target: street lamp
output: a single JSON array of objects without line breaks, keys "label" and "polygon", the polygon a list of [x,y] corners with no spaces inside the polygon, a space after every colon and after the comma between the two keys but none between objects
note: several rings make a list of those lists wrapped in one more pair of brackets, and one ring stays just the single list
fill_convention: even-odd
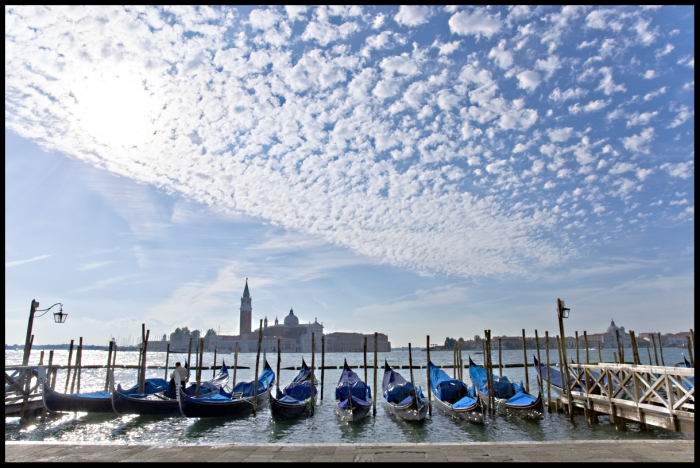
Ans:
[{"label": "street lamp", "polygon": [[[55,323],[65,323],[68,314],[63,312],[62,307],[62,303],[56,303],[46,309],[38,310],[39,302],[33,299],[31,305],[26,338],[24,348],[23,365],[28,365],[29,357],[31,351],[30,346],[32,334],[33,322],[35,317],[40,317],[46,314],[50,310],[57,305],[60,306],[59,311],[53,314]],[[39,315],[34,315],[38,312],[44,312]]]},{"label": "street lamp", "polygon": [[562,347],[563,368],[564,368],[566,383],[563,387],[568,398],[569,414],[571,420],[573,420],[573,399],[571,395],[570,374],[569,376],[568,360],[566,352],[566,340],[564,330],[563,319],[569,317],[570,309],[565,307],[565,302],[557,298],[557,312],[561,338]]}]

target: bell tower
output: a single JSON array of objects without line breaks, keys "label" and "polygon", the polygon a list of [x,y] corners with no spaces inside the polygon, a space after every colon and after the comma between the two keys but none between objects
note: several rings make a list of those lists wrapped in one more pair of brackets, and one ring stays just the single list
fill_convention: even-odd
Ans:
[{"label": "bell tower", "polygon": [[251,333],[252,314],[252,298],[250,297],[247,279],[246,277],[246,282],[242,298],[241,297],[240,318],[240,322],[239,335],[245,335]]}]

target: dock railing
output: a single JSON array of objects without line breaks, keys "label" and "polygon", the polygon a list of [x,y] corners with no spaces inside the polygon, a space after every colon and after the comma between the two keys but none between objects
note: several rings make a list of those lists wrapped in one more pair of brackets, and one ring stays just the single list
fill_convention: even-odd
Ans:
[{"label": "dock railing", "polygon": [[[575,408],[583,408],[589,422],[595,422],[598,413],[607,414],[610,418],[611,423],[621,424],[626,420],[638,422],[645,426],[649,425],[686,433],[694,434],[694,368],[614,364],[604,364],[590,365],[573,363],[568,365],[572,378],[570,384],[570,394]],[[564,395],[562,402],[568,405],[568,399]]]}]

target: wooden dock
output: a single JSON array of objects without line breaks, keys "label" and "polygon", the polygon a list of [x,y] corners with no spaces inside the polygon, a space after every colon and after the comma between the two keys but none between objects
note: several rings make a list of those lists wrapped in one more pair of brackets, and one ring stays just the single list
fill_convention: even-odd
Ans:
[{"label": "wooden dock", "polygon": [[[596,423],[599,414],[610,416],[610,422],[623,429],[625,421],[639,422],[643,427],[653,426],[684,433],[694,435],[694,368],[615,364],[600,364],[596,365],[578,364],[569,364],[569,370],[572,380],[569,390],[574,409],[583,410],[589,423]],[[568,410],[569,396],[564,394],[560,399],[561,404]]]}]

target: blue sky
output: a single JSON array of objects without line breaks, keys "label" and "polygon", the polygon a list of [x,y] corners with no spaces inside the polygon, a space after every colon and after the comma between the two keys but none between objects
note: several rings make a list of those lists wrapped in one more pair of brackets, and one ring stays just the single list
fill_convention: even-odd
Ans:
[{"label": "blue sky", "polygon": [[46,316],[35,323],[36,343],[64,342],[82,335],[91,345],[139,334],[142,321],[157,336],[183,325],[235,335],[244,280],[249,277],[254,319],[284,317],[292,306],[302,321],[318,319],[330,331],[385,332],[395,346],[478,334],[489,327],[495,335],[556,329],[555,301],[560,296],[572,310],[566,330],[602,332],[611,319],[631,330],[673,332],[694,328],[694,9],[690,7],[273,7],[267,8],[101,7],[7,7],[5,15],[5,175],[6,343],[23,343],[30,300],[64,303],[69,322],[59,327]]}]

